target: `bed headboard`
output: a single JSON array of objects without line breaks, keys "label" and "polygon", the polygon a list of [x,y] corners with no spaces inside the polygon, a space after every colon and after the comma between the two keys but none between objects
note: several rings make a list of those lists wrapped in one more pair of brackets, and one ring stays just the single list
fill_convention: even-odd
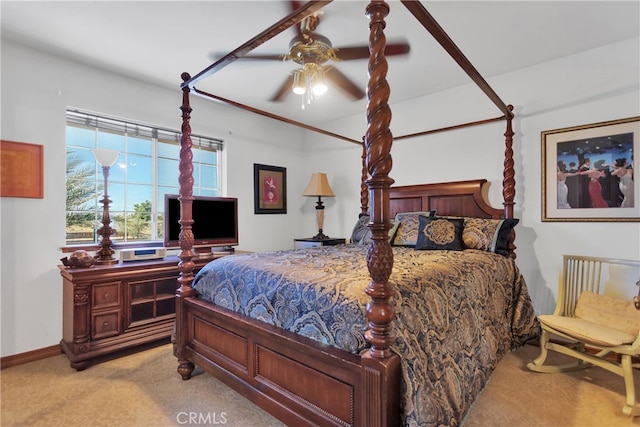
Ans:
[{"label": "bed headboard", "polygon": [[486,179],[473,180],[391,187],[389,195],[390,199],[390,216],[393,218],[397,212],[408,212],[436,210],[438,215],[489,218],[499,219],[504,217],[504,209],[497,209],[490,206],[486,201],[486,194],[482,191],[486,183]]}]

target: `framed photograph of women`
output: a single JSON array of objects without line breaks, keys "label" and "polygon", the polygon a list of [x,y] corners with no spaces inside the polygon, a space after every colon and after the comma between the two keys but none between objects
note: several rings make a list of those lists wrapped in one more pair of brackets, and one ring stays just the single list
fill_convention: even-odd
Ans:
[{"label": "framed photograph of women", "polygon": [[635,173],[639,165],[636,154],[640,145],[640,117],[635,117],[553,130],[542,132],[542,221],[640,222],[640,185],[634,185],[638,178]]}]

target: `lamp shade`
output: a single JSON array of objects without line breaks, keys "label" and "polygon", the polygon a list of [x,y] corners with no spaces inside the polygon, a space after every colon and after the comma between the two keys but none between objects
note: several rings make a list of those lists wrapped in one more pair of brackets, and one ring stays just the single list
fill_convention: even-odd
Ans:
[{"label": "lamp shade", "polygon": [[334,197],[335,195],[329,185],[326,173],[313,173],[309,183],[302,195],[304,196],[319,197]]},{"label": "lamp shade", "polygon": [[94,156],[100,165],[104,167],[109,167],[113,165],[116,161],[118,157],[119,153],[117,150],[105,149],[101,149],[97,148],[92,150]]}]

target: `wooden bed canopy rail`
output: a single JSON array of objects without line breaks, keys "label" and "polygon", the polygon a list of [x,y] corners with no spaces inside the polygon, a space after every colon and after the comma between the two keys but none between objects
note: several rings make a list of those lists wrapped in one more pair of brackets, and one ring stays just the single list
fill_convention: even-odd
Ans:
[{"label": "wooden bed canopy rail", "polygon": [[[394,138],[390,130],[391,111],[388,103],[390,90],[386,78],[388,67],[384,52],[386,43],[384,18],[389,14],[389,5],[383,0],[371,0],[365,8],[369,19],[368,102],[366,114],[368,126],[363,141],[358,141],[294,121],[195,89],[197,81],[213,74],[326,5],[331,1],[309,1],[293,12],[193,77],[186,73],[182,73],[182,130],[179,171],[181,218],[178,289],[176,293],[176,321],[178,325],[193,322],[193,313],[198,311],[195,291],[192,287],[195,253],[193,249],[194,236],[192,231],[193,173],[190,124],[191,110],[189,98],[190,92],[258,114],[363,146],[362,193],[362,211],[370,214],[369,227],[372,233],[372,242],[368,247],[366,259],[371,280],[365,292],[370,298],[367,308],[368,330],[365,335],[371,349],[360,357],[362,377],[357,389],[362,403],[355,418],[358,425],[377,426],[396,425],[399,419],[400,359],[390,351],[393,341],[392,322],[395,316],[390,300],[394,294],[394,288],[389,282],[394,260],[388,234],[393,219],[390,210],[390,189],[394,181],[389,175],[392,167],[391,148],[393,140],[501,120],[507,121],[503,178],[504,218],[512,218],[515,193],[512,129],[513,108],[503,103],[419,1],[406,1],[401,2],[445,49],[502,112],[503,116],[478,122]],[[205,363],[208,358],[189,347],[187,328],[176,327],[174,353],[178,360],[178,372],[187,380],[194,368],[193,360]],[[288,414],[288,409],[279,407],[277,411]],[[241,382],[240,389],[248,387],[246,382]]]},{"label": "wooden bed canopy rail", "polygon": [[[513,143],[512,121],[514,116],[512,105],[507,105],[496,93],[439,24],[419,1],[413,0],[400,1],[413,15],[503,114],[502,116],[396,136],[392,136],[392,140],[396,141],[506,120],[505,143],[506,147],[503,176],[503,197],[505,209],[505,218],[513,218],[513,209],[515,194],[514,168],[512,147]],[[198,95],[231,106],[311,131],[345,141],[363,146],[363,172],[366,168],[366,147],[363,142],[358,140],[281,116],[197,89],[195,83],[215,73],[300,21],[309,15],[321,9],[333,1],[318,1],[310,0],[296,10],[245,43],[227,54],[205,69],[192,77],[187,73],[183,73],[181,89],[188,88]],[[361,199],[361,213],[368,213],[368,194],[366,181],[369,175],[363,174],[361,184],[364,189]],[[376,3],[380,3],[388,10],[388,5],[383,1],[371,1],[370,8]],[[384,49],[380,55],[384,56]]]}]

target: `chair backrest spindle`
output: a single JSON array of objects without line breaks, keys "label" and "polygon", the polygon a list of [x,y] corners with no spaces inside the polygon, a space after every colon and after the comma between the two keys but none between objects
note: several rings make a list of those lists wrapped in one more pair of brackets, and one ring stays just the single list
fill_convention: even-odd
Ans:
[{"label": "chair backrest spindle", "polygon": [[620,265],[624,265],[637,268],[640,261],[610,259],[606,258],[582,256],[570,255],[563,255],[563,269],[560,278],[561,282],[559,287],[558,296],[558,302],[554,314],[573,317],[576,304],[582,292],[588,291],[595,293],[602,294],[606,292],[606,282],[611,280],[611,273],[609,269],[612,264]]}]

